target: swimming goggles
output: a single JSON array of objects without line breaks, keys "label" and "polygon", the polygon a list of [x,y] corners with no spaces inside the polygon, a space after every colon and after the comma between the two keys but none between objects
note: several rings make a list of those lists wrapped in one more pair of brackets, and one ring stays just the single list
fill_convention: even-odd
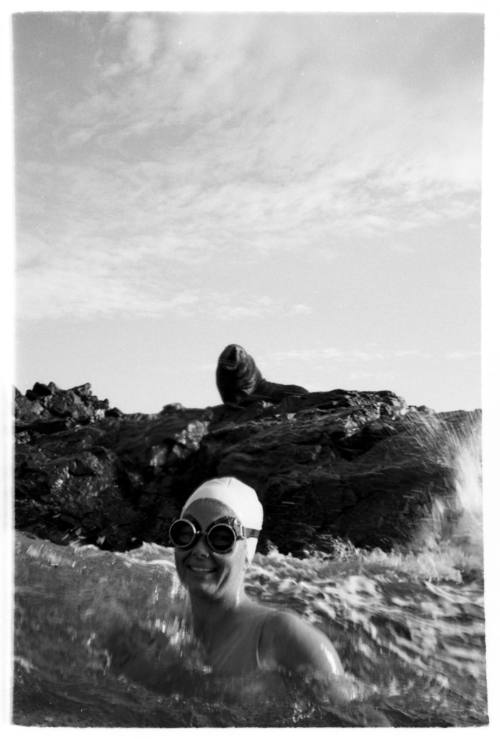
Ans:
[{"label": "swimming goggles", "polygon": [[202,531],[197,521],[185,518],[181,518],[174,521],[169,528],[169,535],[171,543],[177,548],[183,550],[188,550],[193,548],[203,535],[207,544],[211,551],[218,554],[225,554],[231,552],[237,540],[243,539],[247,537],[258,537],[260,532],[254,529],[246,528],[235,518],[223,517],[212,522],[206,530]]}]

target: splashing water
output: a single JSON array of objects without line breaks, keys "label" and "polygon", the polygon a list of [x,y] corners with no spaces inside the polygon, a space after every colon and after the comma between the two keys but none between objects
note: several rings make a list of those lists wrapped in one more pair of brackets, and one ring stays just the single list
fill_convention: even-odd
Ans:
[{"label": "splashing water", "polygon": [[[206,674],[186,624],[186,600],[175,575],[172,551],[149,545],[128,554],[112,554],[89,547],[64,548],[20,535],[17,546],[16,686],[15,721],[22,724],[105,726],[229,726],[332,725],[320,710],[304,709],[304,696],[280,696],[263,713],[261,697],[253,704],[242,690],[240,702],[224,697],[221,684],[206,685]],[[461,725],[486,721],[482,582],[465,578],[464,560],[456,561],[453,552],[413,554],[364,553],[353,549],[337,562],[317,556],[302,560],[276,553],[257,557],[247,580],[251,596],[269,604],[294,610],[329,634],[349,672],[369,688],[376,702],[382,700],[389,719],[407,725]],[[116,614],[121,608],[126,617],[167,638],[167,645],[153,657],[171,665],[174,677],[181,661],[188,659],[198,678],[182,696],[173,683],[161,697],[110,672],[108,654],[99,647],[99,634],[106,629],[106,612]]]},{"label": "splashing water", "polygon": [[[483,569],[483,546],[481,430],[479,422],[475,422],[467,429],[467,433],[460,435],[449,430],[441,447],[442,461],[454,470],[454,497],[446,500],[439,498],[435,499],[429,516],[415,536],[412,543],[417,550],[457,548],[456,556],[462,552],[464,557],[470,556],[478,568]],[[431,427],[427,430],[430,436],[436,436],[437,428]]]},{"label": "splashing water", "polygon": [[481,457],[480,430],[476,427],[469,437],[461,442],[455,462],[456,478],[455,482],[457,501],[460,508],[460,515],[455,527],[454,533],[455,539],[474,549],[479,556],[482,552],[483,538]]},{"label": "splashing water", "polygon": [[[340,719],[304,690],[304,686],[255,680],[214,681],[190,633],[187,598],[177,578],[172,550],[150,543],[128,553],[103,552],[92,546],[59,546],[18,533],[16,541],[16,586],[14,722],[22,725],[172,727],[203,726],[307,726],[367,725],[359,706]],[[335,644],[346,670],[363,689],[364,705],[377,708],[396,726],[461,726],[487,723],[484,629],[479,435],[473,432],[467,440],[453,440],[457,513],[452,528],[442,525],[446,514],[436,506],[432,545],[406,551],[363,551],[337,541],[334,556],[316,554],[301,560],[275,552],[256,556],[247,578],[247,590],[252,598],[275,607],[293,610],[325,632]],[[110,668],[110,657],[100,643],[111,618],[134,624],[151,637],[146,648],[150,660],[165,667],[165,682],[155,692],[125,679]],[[189,680],[181,680],[188,669]]]}]

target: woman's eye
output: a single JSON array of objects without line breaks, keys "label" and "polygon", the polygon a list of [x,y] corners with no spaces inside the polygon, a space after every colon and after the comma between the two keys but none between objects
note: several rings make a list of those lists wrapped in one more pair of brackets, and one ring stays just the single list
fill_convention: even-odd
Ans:
[{"label": "woman's eye", "polygon": [[234,536],[231,531],[225,528],[217,530],[210,531],[210,540],[213,545],[219,548],[228,548],[233,544],[234,540]]},{"label": "woman's eye", "polygon": [[190,526],[186,525],[179,525],[174,527],[173,528],[171,534],[174,541],[181,545],[186,544],[192,540],[193,536],[193,530]]}]

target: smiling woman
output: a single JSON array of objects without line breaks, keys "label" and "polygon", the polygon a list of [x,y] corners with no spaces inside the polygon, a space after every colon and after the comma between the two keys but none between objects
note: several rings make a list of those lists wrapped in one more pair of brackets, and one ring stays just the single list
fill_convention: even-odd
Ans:
[{"label": "smiling woman", "polygon": [[187,501],[181,514],[186,518],[173,523],[170,530],[172,542],[176,548],[175,560],[180,579],[189,591],[194,631],[204,648],[207,660],[215,674],[241,676],[257,671],[286,670],[306,672],[328,680],[338,700],[347,701],[350,694],[338,680],[343,674],[341,663],[333,646],[326,637],[291,613],[282,613],[253,602],[245,593],[244,576],[254,554],[263,517],[262,507],[254,490],[235,478],[228,477],[210,480],[198,488]]},{"label": "smiling woman", "polygon": [[[175,562],[179,577],[189,594],[193,633],[200,646],[208,673],[216,679],[252,678],[258,685],[266,676],[283,681],[298,676],[310,684],[318,698],[339,707],[358,697],[355,687],[345,675],[335,648],[325,634],[291,612],[282,612],[252,601],[245,592],[245,574],[254,555],[263,517],[262,507],[254,490],[234,477],[211,479],[200,486],[187,500],[178,519],[170,527],[170,539],[175,548]],[[148,665],[147,655],[127,646],[125,658],[120,658],[124,642],[115,635],[107,644],[115,666],[128,677],[161,691],[163,678]],[[183,676],[177,671],[180,681]]]}]

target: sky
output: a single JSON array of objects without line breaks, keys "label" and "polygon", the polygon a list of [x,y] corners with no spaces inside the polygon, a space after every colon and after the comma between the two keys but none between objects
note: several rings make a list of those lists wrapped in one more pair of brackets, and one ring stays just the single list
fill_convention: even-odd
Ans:
[{"label": "sky", "polygon": [[481,407],[481,140],[483,84],[483,19],[480,14],[336,13],[47,13],[16,14],[13,29],[15,113],[16,241],[15,385],[23,392],[35,382],[54,382],[65,389],[89,381],[95,394],[126,412],[156,412],[172,401],[199,408],[220,402],[215,383],[216,358],[229,342],[244,345],[269,381],[301,384],[311,390],[392,390],[413,404],[445,410]]}]

